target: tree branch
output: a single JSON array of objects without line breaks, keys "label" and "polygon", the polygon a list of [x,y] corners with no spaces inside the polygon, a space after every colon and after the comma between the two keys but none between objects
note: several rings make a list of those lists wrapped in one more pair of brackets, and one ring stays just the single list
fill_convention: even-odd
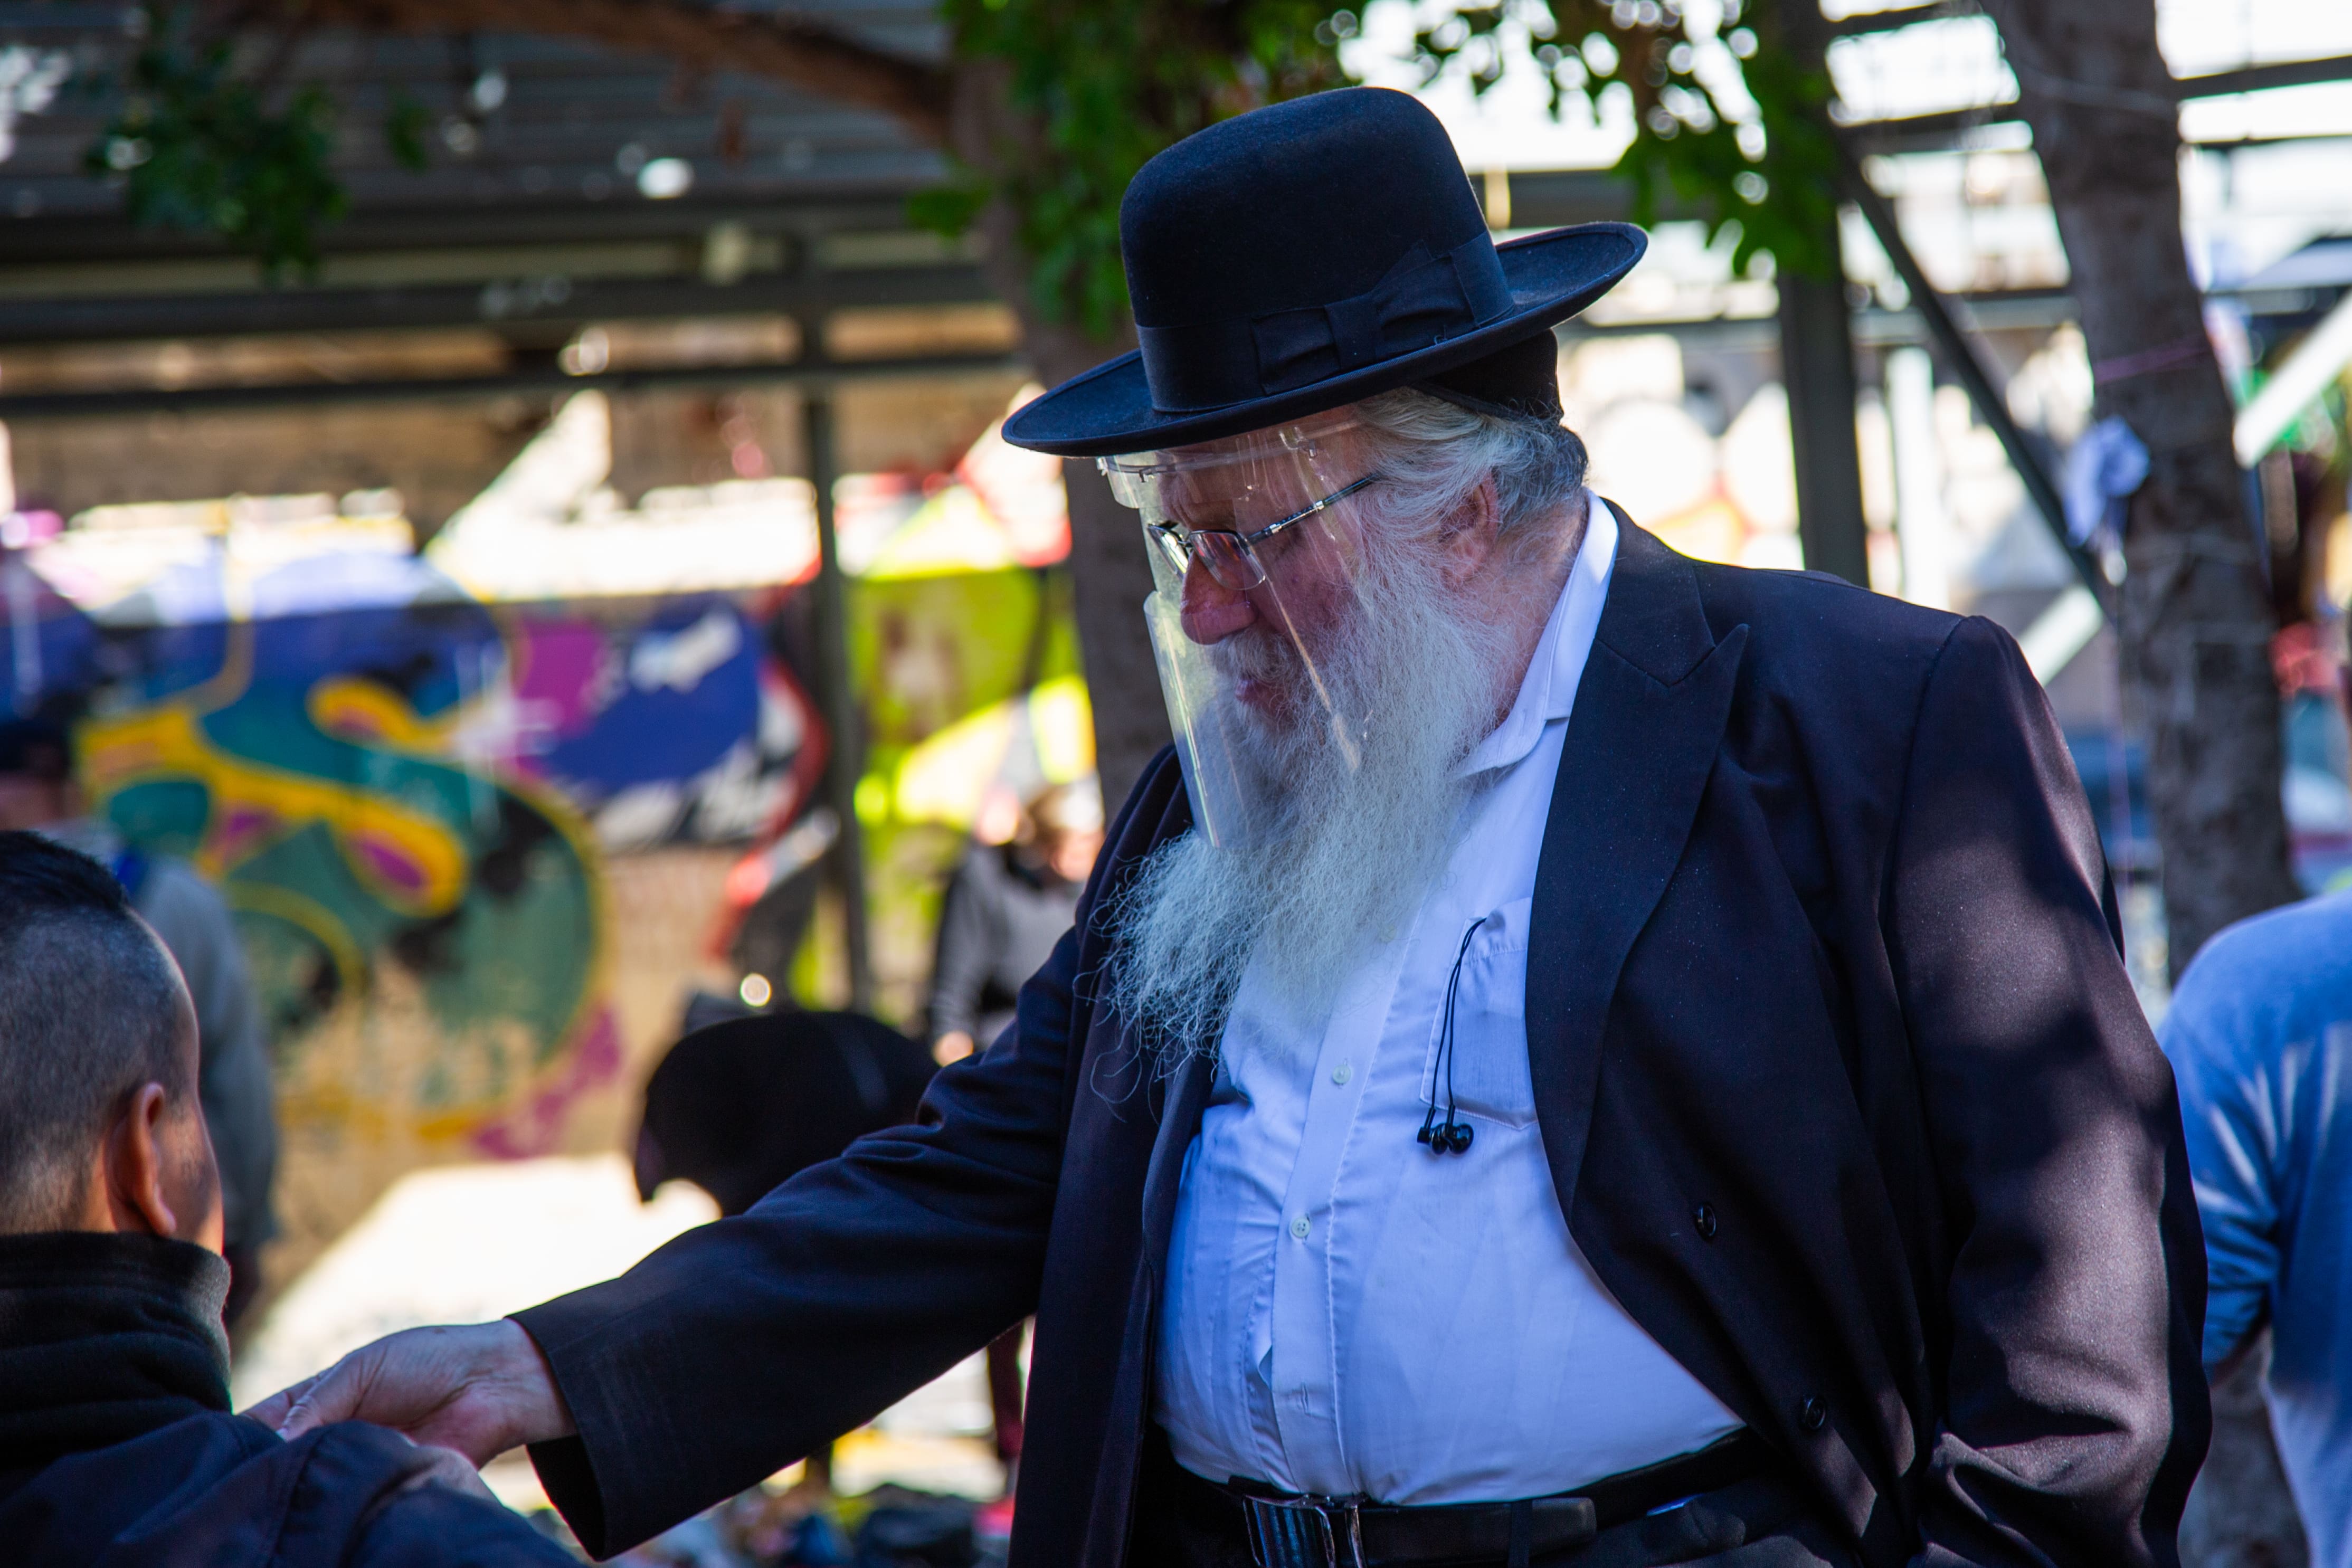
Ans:
[{"label": "tree branch", "polygon": [[864,44],[814,18],[788,12],[727,11],[692,0],[315,0],[310,19],[383,32],[457,33],[507,31],[583,39],[623,51],[657,54],[695,70],[738,72],[768,78],[847,104],[887,113],[924,143],[944,147],[949,136],[950,76],[944,68]]}]

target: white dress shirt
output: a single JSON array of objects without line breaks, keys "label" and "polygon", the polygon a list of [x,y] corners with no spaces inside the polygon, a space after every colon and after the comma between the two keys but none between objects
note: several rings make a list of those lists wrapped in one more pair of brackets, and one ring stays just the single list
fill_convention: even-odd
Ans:
[{"label": "white dress shirt", "polygon": [[[1599,1280],[1567,1230],[1537,1122],[1524,1021],[1526,956],[1536,867],[1572,702],[1597,630],[1619,540],[1614,517],[1591,497],[1587,535],[1508,716],[1463,765],[1480,779],[1450,862],[1404,927],[1378,935],[1318,1030],[1265,1005],[1245,973],[1228,1023],[1211,1100],[1186,1160],[1170,1252],[1158,1357],[1157,1413],[1181,1466],[1209,1479],[1248,1478],[1287,1490],[1418,1505],[1540,1497],[1702,1447],[1741,1423],[1632,1319]],[[1475,1134],[1467,1153],[1433,1155],[1414,1138],[1429,1109],[1444,997],[1465,931],[1485,916],[1464,957],[1455,1008],[1454,1097]]]}]

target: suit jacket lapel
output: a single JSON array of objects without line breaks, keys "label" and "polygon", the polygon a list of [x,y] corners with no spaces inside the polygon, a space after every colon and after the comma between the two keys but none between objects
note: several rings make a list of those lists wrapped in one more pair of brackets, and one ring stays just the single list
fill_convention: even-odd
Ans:
[{"label": "suit jacket lapel", "polygon": [[1717,643],[1704,619],[1694,564],[1671,551],[1610,504],[1621,525],[1620,547],[1595,643],[1575,695],[1537,873],[1525,1002],[1530,1068],[1548,1155],[1563,1214],[1570,1212],[1590,1130],[1606,1014],[1627,954],[1665,890],[1688,836],[1727,720],[1747,628],[1741,625]]},{"label": "suit jacket lapel", "polygon": [[1215,1071],[1209,1057],[1197,1053],[1188,1056],[1160,1087],[1165,1097],[1147,1165],[1141,1197],[1141,1235],[1129,1301],[1118,1379],[1111,1392],[1107,1427],[1118,1461],[1099,1468],[1088,1519],[1086,1563],[1116,1563],[1124,1553],[1130,1526],[1134,1488],[1152,1395],[1152,1371],[1160,1301],[1165,1286],[1166,1259],[1186,1155],[1199,1128]]},{"label": "suit jacket lapel", "polygon": [[1157,1270],[1171,1237],[1185,1158],[1200,1126],[1214,1075],[1213,1064],[1208,1056],[1196,1052],[1186,1057],[1164,1084],[1165,1101],[1147,1168],[1143,1191],[1143,1255]]}]

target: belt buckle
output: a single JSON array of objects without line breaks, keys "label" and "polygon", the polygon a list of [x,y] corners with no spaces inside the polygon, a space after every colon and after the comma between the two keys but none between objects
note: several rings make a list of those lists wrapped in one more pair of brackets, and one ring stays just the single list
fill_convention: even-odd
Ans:
[{"label": "belt buckle", "polygon": [[1283,1498],[1242,1497],[1246,1514],[1253,1560],[1257,1568],[1366,1568],[1360,1529],[1360,1499],[1308,1496]]}]

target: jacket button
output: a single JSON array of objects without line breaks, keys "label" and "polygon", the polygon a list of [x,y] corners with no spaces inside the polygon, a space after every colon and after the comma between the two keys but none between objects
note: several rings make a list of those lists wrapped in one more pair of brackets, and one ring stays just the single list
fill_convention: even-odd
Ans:
[{"label": "jacket button", "polygon": [[1710,1204],[1699,1203],[1692,1212],[1693,1221],[1699,1236],[1705,1240],[1711,1241],[1717,1237],[1718,1227],[1717,1215]]},{"label": "jacket button", "polygon": [[1828,1417],[1826,1406],[1819,1397],[1807,1397],[1798,1408],[1798,1420],[1803,1430],[1809,1433],[1818,1432],[1826,1425]]}]

